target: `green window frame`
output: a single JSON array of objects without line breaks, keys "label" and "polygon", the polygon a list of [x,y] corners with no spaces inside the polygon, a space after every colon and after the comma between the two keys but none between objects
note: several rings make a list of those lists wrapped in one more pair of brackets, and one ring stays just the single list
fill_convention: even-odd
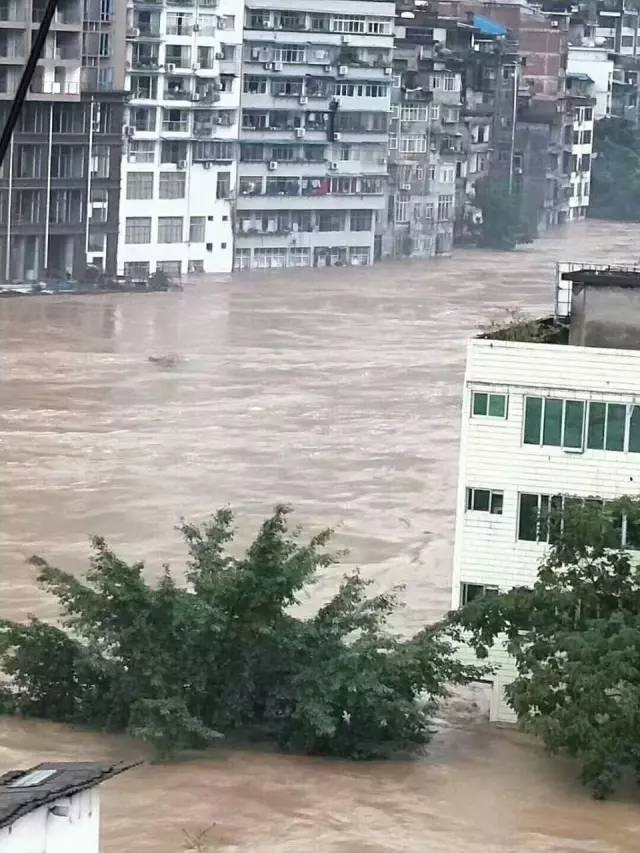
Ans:
[{"label": "green window frame", "polygon": [[467,511],[473,511],[486,512],[495,515],[502,515],[503,511],[504,495],[502,491],[481,488],[469,487],[466,490],[466,507]]},{"label": "green window frame", "polygon": [[497,585],[480,584],[472,582],[461,582],[460,589],[460,604],[463,606],[478,598],[484,597],[490,595],[496,595],[500,592]]},{"label": "green window frame", "polygon": [[524,412],[523,444],[542,446],[555,446],[573,450],[582,450],[584,446],[585,416],[586,402],[578,400],[549,397],[525,396]]},{"label": "green window frame", "polygon": [[472,416],[483,416],[502,419],[506,419],[508,414],[508,395],[476,391],[472,391],[471,412]]}]

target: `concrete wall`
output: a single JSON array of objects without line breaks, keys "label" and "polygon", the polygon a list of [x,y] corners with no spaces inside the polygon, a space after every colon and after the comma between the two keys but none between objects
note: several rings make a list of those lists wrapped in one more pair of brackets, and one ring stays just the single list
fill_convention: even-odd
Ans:
[{"label": "concrete wall", "polygon": [[587,48],[570,46],[568,57],[568,73],[583,73],[588,75],[594,82],[592,94],[596,99],[596,104],[594,108],[594,118],[598,120],[611,114],[612,83],[614,63],[606,49],[602,48]]},{"label": "concrete wall", "polygon": [[[100,819],[98,790],[94,788],[77,794],[69,798],[63,798],[21,817],[10,826],[0,829],[0,852],[5,853],[99,853],[99,831]],[[56,816],[50,811],[55,805],[70,809],[68,816]]]},{"label": "concrete wall", "polygon": [[631,287],[593,286],[573,284],[572,312],[570,330],[570,344],[585,347],[608,347],[614,345],[619,349],[640,350],[640,291]]}]

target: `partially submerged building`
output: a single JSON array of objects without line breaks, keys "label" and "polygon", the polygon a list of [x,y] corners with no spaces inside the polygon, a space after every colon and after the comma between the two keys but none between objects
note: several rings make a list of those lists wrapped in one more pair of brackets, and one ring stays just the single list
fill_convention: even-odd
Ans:
[{"label": "partially submerged building", "polygon": [[[454,608],[477,597],[533,583],[550,535],[546,521],[550,506],[560,507],[567,496],[605,501],[636,492],[640,474],[640,269],[573,264],[559,268],[555,316],[539,321],[520,323],[469,341],[464,384],[452,601]],[[503,687],[516,676],[513,662],[501,648],[494,649],[490,660],[499,666],[493,681],[491,716],[496,721],[514,718],[504,700]],[[640,548],[640,534],[623,520],[620,544],[633,550]]]}]

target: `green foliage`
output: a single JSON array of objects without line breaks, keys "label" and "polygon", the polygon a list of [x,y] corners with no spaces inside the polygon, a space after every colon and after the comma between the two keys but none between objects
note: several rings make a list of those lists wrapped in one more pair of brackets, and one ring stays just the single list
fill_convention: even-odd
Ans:
[{"label": "green foliage", "polygon": [[524,727],[540,736],[552,752],[564,750],[581,760],[583,781],[591,786],[595,797],[603,797],[610,792],[626,767],[640,773],[640,570],[627,553],[619,547],[622,516],[626,516],[628,531],[640,520],[640,505],[637,500],[626,499],[605,505],[604,511],[596,502],[566,501],[563,512],[549,517],[551,545],[532,588],[516,588],[507,593],[477,599],[451,616],[453,621],[468,631],[468,640],[482,658],[486,656],[489,647],[501,636],[515,659],[519,675],[507,689],[508,701]]},{"label": "green foliage", "polygon": [[378,756],[394,749],[423,744],[428,740],[430,715],[450,683],[463,683],[478,676],[478,669],[458,664],[445,628],[428,630],[404,641],[389,631],[388,622],[397,605],[396,593],[367,595],[368,584],[357,572],[346,577],[336,595],[314,616],[305,620],[294,615],[301,594],[320,570],[338,561],[326,548],[331,531],[325,531],[303,544],[298,531],[287,528],[288,508],[278,506],[242,557],[231,556],[227,550],[234,536],[232,512],[223,509],[203,525],[183,524],[181,529],[188,548],[187,587],[178,587],[167,568],[157,585],[145,581],[142,563],[129,565],[114,554],[100,537],[93,540],[94,553],[85,581],[35,558],[40,584],[58,598],[64,618],[60,629],[32,619],[28,625],[3,622],[0,645],[0,667],[10,679],[1,701],[6,710],[64,721],[83,722],[124,731],[152,743],[161,757],[168,757],[180,748],[204,746],[221,731],[255,728],[289,749],[359,758]]},{"label": "green foliage", "polygon": [[513,250],[518,243],[530,243],[536,236],[536,229],[529,222],[526,215],[522,197],[519,193],[514,192],[510,193],[506,183],[486,179],[478,182],[476,201],[482,212],[482,223],[479,234],[479,245],[489,248],[507,250]]},{"label": "green foliage", "polygon": [[594,133],[594,157],[592,167],[589,215],[596,218],[612,219],[622,221],[640,221],[640,131],[629,122],[619,118],[607,118],[596,122]]}]

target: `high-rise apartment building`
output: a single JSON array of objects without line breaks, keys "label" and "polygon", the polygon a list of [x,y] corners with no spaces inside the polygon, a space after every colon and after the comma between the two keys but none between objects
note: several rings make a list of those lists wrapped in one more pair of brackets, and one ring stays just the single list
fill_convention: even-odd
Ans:
[{"label": "high-rise apartment building", "polygon": [[125,117],[118,270],[130,276],[145,276],[158,270],[174,276],[189,272],[230,272],[233,255],[232,201],[236,180],[236,162],[241,69],[240,59],[243,4],[241,0],[130,0],[127,25],[127,89],[130,93]]},{"label": "high-rise apartment building", "polygon": [[372,263],[376,252],[376,227],[384,209],[392,61],[394,4],[378,0],[249,0],[245,13],[242,108],[237,194],[235,268],[242,269]]},{"label": "high-rise apartment building", "polygon": [[[454,608],[477,597],[533,583],[549,540],[549,512],[561,512],[567,499],[603,502],[636,493],[640,467],[640,274],[637,269],[567,265],[568,269],[560,274],[555,317],[484,335],[469,342],[464,385],[452,601]],[[499,721],[513,718],[505,703],[502,689],[515,675],[514,664],[499,645],[490,656],[496,665],[491,716]],[[640,531],[622,518],[619,543],[633,550],[640,549]]]},{"label": "high-rise apartment building", "polygon": [[[0,175],[0,278],[35,280],[48,272],[53,275],[81,275],[88,264],[115,271],[117,243],[124,61],[123,15],[112,0],[60,0],[21,115]],[[5,120],[45,7],[43,0],[0,0],[0,123]]]}]

